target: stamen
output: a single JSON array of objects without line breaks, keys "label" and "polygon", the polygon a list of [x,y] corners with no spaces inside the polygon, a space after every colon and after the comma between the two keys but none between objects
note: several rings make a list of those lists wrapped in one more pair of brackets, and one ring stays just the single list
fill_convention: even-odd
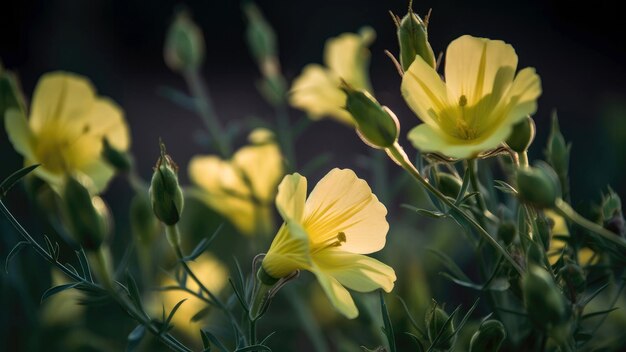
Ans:
[{"label": "stamen", "polygon": [[461,95],[461,97],[459,99],[459,106],[463,107],[467,105],[467,97],[465,95]]},{"label": "stamen", "polygon": [[316,253],[322,250],[335,247],[339,247],[348,240],[344,232],[339,232],[336,237],[331,238],[326,241],[322,242],[313,248],[312,253]]}]

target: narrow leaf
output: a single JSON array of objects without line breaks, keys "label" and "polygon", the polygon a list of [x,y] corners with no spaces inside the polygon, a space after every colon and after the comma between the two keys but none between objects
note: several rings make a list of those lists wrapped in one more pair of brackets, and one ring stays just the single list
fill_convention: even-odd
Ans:
[{"label": "narrow leaf", "polygon": [[214,345],[221,351],[224,352],[228,352],[228,350],[218,338],[209,332],[204,330],[201,330],[202,337],[203,341],[207,340]]},{"label": "narrow leaf", "polygon": [[29,243],[25,241],[21,241],[16,244],[11,250],[7,256],[5,263],[5,271],[8,275],[8,266],[11,259],[20,252],[23,248],[29,244]]},{"label": "narrow leaf", "polygon": [[79,284],[79,282],[75,282],[73,283],[65,284],[57,286],[52,287],[45,291],[42,296],[41,298],[41,302],[44,302],[43,301],[51,296],[61,292],[65,290],[73,288]]},{"label": "narrow leaf", "polygon": [[603,315],[608,314],[620,308],[618,307],[614,307],[609,309],[585,314],[581,317],[582,320],[594,317]]},{"label": "narrow leaf", "polygon": [[178,302],[170,312],[167,318],[164,323],[165,326],[168,327],[171,320],[173,318],[177,311],[180,307],[187,299],[182,299],[182,300]]},{"label": "narrow leaf", "polygon": [[235,352],[239,352],[256,351],[273,351],[268,347],[266,346],[261,344],[257,344],[255,345],[249,346],[235,350]]},{"label": "narrow leaf", "polygon": [[21,169],[13,173],[3,180],[0,184],[0,199],[4,198],[9,190],[18,182],[24,177],[35,169],[40,165],[36,164]]},{"label": "narrow leaf", "polygon": [[396,347],[394,334],[392,325],[391,321],[383,294],[381,290],[379,290],[379,295],[381,307],[381,311],[384,325],[383,328],[389,344],[390,352],[396,352]]},{"label": "narrow leaf", "polygon": [[145,335],[146,330],[144,326],[142,325],[137,325],[131,332],[128,336],[127,340],[128,340],[126,351],[131,352],[135,350],[138,346]]},{"label": "narrow leaf", "polygon": [[450,257],[443,253],[437,250],[433,249],[427,249],[427,251],[435,256],[453,275],[456,278],[466,282],[473,282],[460,268]]}]

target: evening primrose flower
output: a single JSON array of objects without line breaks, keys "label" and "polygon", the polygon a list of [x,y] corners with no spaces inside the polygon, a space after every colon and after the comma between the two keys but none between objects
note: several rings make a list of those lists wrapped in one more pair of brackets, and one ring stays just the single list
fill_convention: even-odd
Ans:
[{"label": "evening primrose flower", "polygon": [[250,145],[245,146],[238,150],[230,160],[224,160],[215,155],[205,156],[195,156],[189,163],[189,175],[191,180],[198,188],[192,193],[210,207],[225,217],[242,233],[246,235],[263,234],[271,232],[273,228],[273,216],[271,207],[275,194],[277,185],[284,174],[283,159],[279,148],[272,133],[265,129],[256,129],[249,136]]},{"label": "evening primrose flower", "polygon": [[10,140],[17,151],[24,156],[26,165],[38,163],[42,165],[33,171],[38,176],[50,184],[55,190],[59,191],[66,175],[71,175],[79,180],[94,193],[100,193],[114,174],[114,169],[101,156],[104,138],[113,147],[124,152],[129,146],[129,132],[120,107],[109,98],[99,97],[91,83],[86,77],[64,72],[52,72],[42,76],[35,90],[28,120],[19,110],[11,109],[5,113],[5,126]]},{"label": "evening primrose flower", "polygon": [[344,108],[346,99],[345,93],[340,89],[341,81],[344,81],[355,90],[363,89],[371,92],[369,79],[367,71],[369,64],[370,53],[368,47],[375,38],[375,31],[367,26],[361,30],[359,34],[349,33],[344,33],[337,37],[329,39],[326,43],[324,53],[324,60],[326,67],[316,64],[309,64],[303,70],[300,76],[295,79],[291,89],[290,104],[295,107],[306,111],[312,119],[317,120],[324,117],[331,117],[350,125],[354,124],[352,117]]},{"label": "evening primrose flower", "polygon": [[425,152],[436,152],[450,157],[463,159],[475,157],[481,153],[496,147],[506,140],[515,124],[536,111],[537,105],[536,101],[541,93],[540,79],[533,68],[524,68],[515,75],[518,58],[512,46],[501,41],[464,35],[450,43],[447,50],[445,64],[445,83],[433,68],[420,57],[416,58],[404,75],[401,87],[402,94],[409,106],[424,123],[410,131],[408,137],[415,147]]},{"label": "evening primrose flower", "polygon": [[368,292],[381,288],[388,292],[393,289],[396,276],[393,269],[377,260],[364,255],[378,251],[384,247],[389,226],[386,220],[387,210],[372,192],[368,184],[349,169],[333,169],[320,181],[306,199],[307,179],[297,173],[285,176],[278,189],[276,205],[285,222],[279,230],[270,247],[262,263],[262,270],[271,278],[282,278],[297,270],[307,270],[314,273],[325,293],[335,308],[348,318],[358,317],[358,311],[346,287],[359,292]]}]

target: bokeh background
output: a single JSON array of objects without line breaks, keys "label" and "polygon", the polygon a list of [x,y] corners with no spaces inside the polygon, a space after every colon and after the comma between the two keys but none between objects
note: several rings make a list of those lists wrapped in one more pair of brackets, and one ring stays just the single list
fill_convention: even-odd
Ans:
[{"label": "bokeh background", "polygon": [[[4,2],[0,7],[0,58],[4,66],[19,75],[26,96],[30,97],[38,79],[43,73],[54,70],[71,71],[90,77],[100,94],[111,97],[124,108],[132,132],[132,148],[140,175],[149,178],[158,153],[158,137],[166,142],[170,153],[184,168],[193,154],[207,153],[206,147],[194,141],[203,124],[193,113],[176,105],[162,94],[164,86],[187,90],[182,78],[168,69],[163,60],[163,41],[175,9],[186,6],[204,32],[207,49],[203,72],[222,122],[272,118],[273,112],[258,93],[254,83],[259,73],[244,40],[245,23],[239,0],[186,1],[22,0]],[[534,66],[542,79],[543,91],[535,118],[538,134],[530,153],[531,160],[542,157],[551,114],[557,111],[565,138],[573,142],[571,172],[574,205],[584,205],[600,199],[599,191],[610,185],[624,198],[626,193],[626,30],[617,1],[574,2],[561,0],[503,1],[415,1],[414,8],[420,15],[433,8],[429,31],[431,44],[436,52],[444,51],[447,44],[458,36],[466,34],[504,40],[514,46],[520,58],[520,67]],[[387,12],[405,13],[406,1],[320,0],[312,2],[268,0],[256,2],[277,32],[282,67],[288,80],[293,79],[308,62],[321,62],[324,43],[327,38],[368,25],[376,30],[377,38],[372,46],[371,77],[378,100],[396,112],[403,127],[402,137],[418,121],[403,102],[399,92],[400,78],[382,50],[397,52],[394,26]],[[10,341],[9,350],[37,350],[28,338],[34,334],[39,295],[49,282],[47,265],[26,250],[20,261],[22,274],[31,277],[30,281],[16,285],[17,272],[2,276],[0,291],[0,341]],[[364,157],[371,154],[353,131],[329,119],[311,125],[295,145],[300,165],[323,153],[329,156],[326,166],[307,176],[317,180],[330,167],[349,167],[365,178],[372,177]],[[127,226],[128,185],[122,179],[111,183],[107,197],[118,223],[116,246],[124,247],[123,233]],[[21,161],[0,129],[0,179],[21,166]],[[93,332],[95,341],[103,336],[122,336],[132,329],[132,322],[106,322],[108,312],[103,308],[101,319],[105,322]],[[433,241],[432,224],[416,219],[410,235],[416,240],[406,250],[416,250],[423,243]],[[10,197],[10,204],[26,223],[37,229],[37,221],[23,195],[19,193]],[[464,292],[445,289],[454,287],[438,278],[432,275],[433,292],[443,292],[457,303]],[[4,258],[17,239],[2,221],[0,257]],[[413,216],[395,202],[387,205],[392,217],[400,219]],[[304,113],[292,110],[291,121],[304,118]],[[388,163],[390,182],[397,176],[394,166]],[[244,143],[245,126],[238,141]],[[183,171],[182,182],[188,180]]]}]

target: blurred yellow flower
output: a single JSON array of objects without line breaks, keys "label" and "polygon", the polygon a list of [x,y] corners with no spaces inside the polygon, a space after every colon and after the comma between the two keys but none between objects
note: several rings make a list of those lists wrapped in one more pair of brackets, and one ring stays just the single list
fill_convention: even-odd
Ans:
[{"label": "blurred yellow flower", "polygon": [[394,270],[382,262],[364,255],[378,251],[384,247],[389,226],[386,220],[387,210],[372,192],[368,184],[349,169],[333,169],[318,183],[306,200],[307,186],[306,178],[296,173],[285,177],[279,186],[276,205],[285,222],[279,230],[261,266],[269,276],[276,278],[282,278],[296,270],[308,270],[315,274],[324,291],[336,309],[348,318],[355,318],[359,314],[350,294],[345,287],[361,292],[368,292],[381,288],[388,292],[393,289],[396,278]]},{"label": "blurred yellow flower", "polygon": [[[185,334],[190,337],[197,337],[199,329],[203,328],[202,320],[194,322],[190,319],[197,313],[207,307],[207,303],[195,296],[187,292],[180,290],[167,290],[165,291],[160,291],[157,297],[150,304],[152,315],[160,317],[164,306],[166,317],[177,303],[186,298],[186,300],[177,311],[171,322],[174,326],[174,330]],[[190,268],[202,282],[205,287],[210,290],[213,294],[218,295],[227,284],[229,275],[228,270],[223,263],[209,253],[204,253],[194,261],[188,262]],[[169,287],[178,285],[174,279],[168,276],[164,276],[160,283],[161,287]],[[186,283],[187,288],[194,292],[199,292],[200,288],[194,280],[188,279]]]},{"label": "blurred yellow flower", "polygon": [[34,172],[58,191],[66,175],[71,173],[95,193],[103,191],[115,170],[101,158],[104,137],[117,150],[127,150],[130,142],[129,132],[120,107],[108,98],[97,96],[94,88],[87,78],[75,74],[63,72],[53,72],[41,76],[34,93],[28,121],[20,111],[13,109],[6,112],[5,124],[8,135],[15,149],[24,156],[26,164],[40,163],[41,167],[37,168]]},{"label": "blurred yellow flower", "polygon": [[233,156],[231,160],[223,160],[216,156],[195,156],[189,163],[189,175],[191,180],[197,187],[193,194],[227,219],[244,235],[269,234],[274,230],[273,214],[271,205],[276,193],[276,188],[281,178],[284,174],[283,159],[279,148],[272,133],[265,129],[256,129],[249,136],[250,145],[241,148]]},{"label": "blurred yellow flower", "polygon": [[[553,211],[549,210],[544,210],[545,216],[553,223],[552,228],[552,237],[550,243],[550,247],[547,253],[550,264],[553,265],[557,262],[567,244],[565,237],[569,237],[569,231],[564,218]],[[578,262],[582,265],[588,265],[597,263],[598,257],[594,251],[586,246],[578,250]]]},{"label": "blurred yellow flower", "polygon": [[401,87],[402,94],[410,107],[424,123],[409,131],[408,137],[415,147],[425,152],[436,152],[454,158],[472,158],[483,152],[499,146],[510,134],[513,126],[526,116],[535,112],[537,107],[536,99],[541,95],[541,85],[539,77],[533,68],[524,68],[515,76],[518,58],[512,46],[501,41],[474,37],[466,35],[451,42],[447,50],[445,64],[445,83],[437,72],[419,56],[404,74]]},{"label": "blurred yellow flower", "polygon": [[[58,293],[46,299],[42,304],[41,319],[44,324],[53,326],[62,325],[81,325],[81,318],[85,311],[86,306],[80,302],[87,297],[81,291],[72,288]],[[51,274],[51,286],[54,287],[72,282],[58,269],[52,269]]]},{"label": "blurred yellow flower", "polygon": [[337,37],[329,39],[326,43],[324,53],[324,61],[327,67],[316,64],[309,64],[303,70],[300,76],[294,80],[291,90],[290,101],[291,105],[307,112],[312,119],[318,119],[329,116],[349,125],[354,123],[350,114],[344,109],[346,98],[345,93],[339,88],[342,79],[356,90],[363,89],[370,91],[369,77],[367,72],[369,64],[370,53],[368,47],[375,38],[375,31],[367,26],[359,34],[349,33],[344,33]]}]

